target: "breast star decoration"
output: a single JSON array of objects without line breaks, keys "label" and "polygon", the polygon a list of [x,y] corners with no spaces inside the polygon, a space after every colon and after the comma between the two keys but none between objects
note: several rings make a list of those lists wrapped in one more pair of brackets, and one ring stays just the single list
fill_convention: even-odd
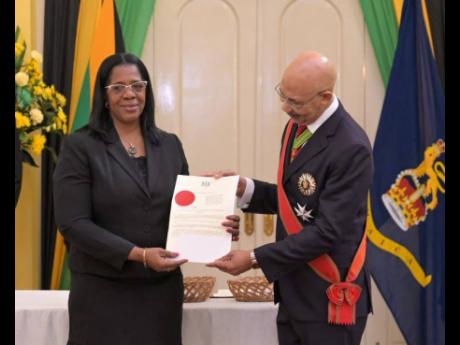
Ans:
[{"label": "breast star decoration", "polygon": [[303,221],[307,221],[310,222],[310,219],[313,219],[313,217],[311,214],[313,210],[311,208],[310,210],[306,209],[306,205],[301,206],[298,202],[297,204],[297,207],[294,208],[295,211],[297,216],[301,218]]}]

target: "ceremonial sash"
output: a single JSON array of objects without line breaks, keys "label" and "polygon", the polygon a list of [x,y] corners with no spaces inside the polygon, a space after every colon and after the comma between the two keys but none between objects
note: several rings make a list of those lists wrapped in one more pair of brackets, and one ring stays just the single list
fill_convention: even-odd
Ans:
[{"label": "ceremonial sash", "polygon": [[[345,281],[341,283],[339,270],[336,265],[328,254],[324,254],[308,263],[309,266],[323,279],[332,284],[325,291],[329,301],[328,306],[328,322],[333,324],[346,325],[350,325],[355,324],[356,318],[356,304],[361,294],[362,289],[359,285],[351,283],[355,280],[362,268],[365,260],[366,246],[366,234],[364,230],[363,237],[347,274]],[[279,215],[285,228],[289,235],[298,233],[303,227],[293,211],[286,194],[283,185],[283,177],[286,153],[288,150],[288,144],[294,122],[290,119],[285,135],[279,165],[277,183],[277,190],[279,210]]]}]

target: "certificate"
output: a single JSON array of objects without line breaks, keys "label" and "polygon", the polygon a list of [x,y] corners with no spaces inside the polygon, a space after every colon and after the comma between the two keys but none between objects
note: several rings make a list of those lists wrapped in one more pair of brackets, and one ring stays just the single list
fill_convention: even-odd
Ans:
[{"label": "certificate", "polygon": [[227,254],[231,249],[231,241],[232,235],[220,224],[225,221],[226,216],[235,214],[236,192],[239,176],[230,176],[217,179],[210,177],[189,176],[179,175],[177,179],[171,206],[168,235],[166,249],[180,254],[178,259],[187,259],[191,262],[202,263],[209,263]]}]

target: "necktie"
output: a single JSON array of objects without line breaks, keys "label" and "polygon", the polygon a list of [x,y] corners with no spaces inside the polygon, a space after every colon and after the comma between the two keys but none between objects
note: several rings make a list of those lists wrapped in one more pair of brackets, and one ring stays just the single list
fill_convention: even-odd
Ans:
[{"label": "necktie", "polygon": [[291,152],[291,162],[293,161],[300,151],[303,146],[308,140],[312,135],[312,134],[305,125],[299,125],[297,129]]}]

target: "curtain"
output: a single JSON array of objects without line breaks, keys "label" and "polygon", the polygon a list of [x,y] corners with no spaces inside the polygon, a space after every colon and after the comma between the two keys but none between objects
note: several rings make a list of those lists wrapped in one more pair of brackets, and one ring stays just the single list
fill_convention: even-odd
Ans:
[{"label": "curtain", "polygon": [[[80,0],[47,0],[45,6],[44,49],[43,72],[45,84],[53,84],[68,100],[64,110],[68,115],[72,80],[72,74],[77,17]],[[42,186],[41,199],[41,289],[48,289],[50,285],[56,236],[56,225],[54,220],[52,175],[55,167],[55,159],[52,153],[44,151],[42,155],[41,170],[41,182]],[[55,135],[48,135],[46,143],[58,153],[62,139]]]},{"label": "curtain", "polygon": [[364,16],[379,68],[385,87],[387,86],[392,65],[397,42],[398,30],[398,25],[392,0],[360,0],[360,2]]}]

